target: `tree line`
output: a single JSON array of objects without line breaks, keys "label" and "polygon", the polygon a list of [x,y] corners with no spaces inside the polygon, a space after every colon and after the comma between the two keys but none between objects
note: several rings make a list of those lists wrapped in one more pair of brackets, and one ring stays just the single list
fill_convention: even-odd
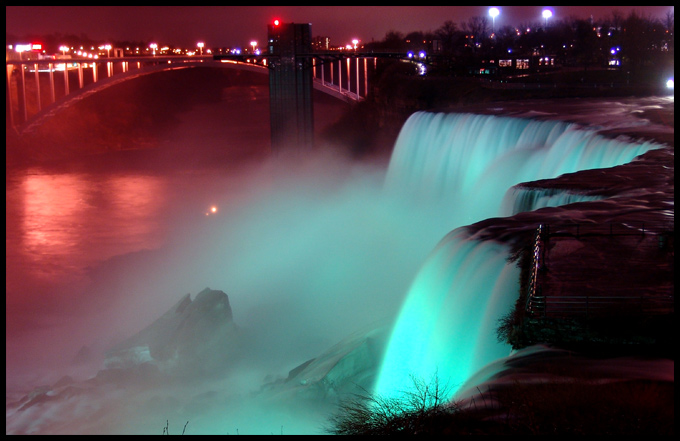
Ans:
[{"label": "tree line", "polygon": [[429,32],[415,31],[406,34],[393,30],[388,32],[383,40],[365,44],[364,50],[401,52],[425,50],[430,54],[434,53],[455,63],[468,64],[484,59],[501,58],[508,56],[547,55],[558,58],[563,65],[584,66],[606,66],[613,52],[627,69],[636,69],[656,63],[660,59],[673,60],[674,48],[674,13],[670,12],[662,19],[652,18],[632,10],[626,17],[621,12],[614,10],[609,17],[597,21],[572,17],[552,21],[520,23],[518,27],[504,26],[492,30],[488,17],[475,16],[459,25],[449,19],[437,29]]}]

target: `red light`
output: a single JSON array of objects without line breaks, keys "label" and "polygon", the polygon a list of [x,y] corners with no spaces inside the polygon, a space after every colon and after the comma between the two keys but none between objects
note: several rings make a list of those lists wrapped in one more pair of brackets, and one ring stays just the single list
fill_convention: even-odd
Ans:
[{"label": "red light", "polygon": [[280,23],[281,22],[277,19],[275,19],[274,22],[274,26],[278,26]]}]

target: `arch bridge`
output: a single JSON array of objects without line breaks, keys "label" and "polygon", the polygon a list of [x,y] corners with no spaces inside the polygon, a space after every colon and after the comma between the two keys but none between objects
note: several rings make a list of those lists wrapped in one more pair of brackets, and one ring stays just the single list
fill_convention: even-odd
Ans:
[{"label": "arch bridge", "polygon": [[[305,41],[303,48],[290,54],[276,48],[266,55],[165,56],[82,58],[52,58],[21,60],[6,60],[6,123],[20,134],[29,133],[41,125],[43,121],[75,102],[116,84],[155,72],[198,67],[222,67],[248,70],[270,75],[270,104],[272,111],[272,146],[291,140],[287,132],[293,125],[298,137],[294,142],[309,145],[314,121],[300,122],[310,118],[312,88],[349,102],[362,101],[369,93],[371,79],[380,59],[415,61],[409,53],[364,53],[357,51],[312,52]],[[289,115],[302,115],[291,123]],[[270,44],[273,35],[270,28]],[[280,40],[286,43],[285,35]],[[309,87],[309,92],[300,92]],[[417,62],[428,62],[418,58]]]}]

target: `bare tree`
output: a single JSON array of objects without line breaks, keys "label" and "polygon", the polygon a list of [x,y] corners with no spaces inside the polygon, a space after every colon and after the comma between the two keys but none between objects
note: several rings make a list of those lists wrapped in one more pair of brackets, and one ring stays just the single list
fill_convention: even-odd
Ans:
[{"label": "bare tree", "polygon": [[482,39],[487,37],[488,31],[488,18],[481,16],[473,16],[467,22],[463,24],[463,29],[468,33],[472,34],[475,39]]},{"label": "bare tree", "polygon": [[449,401],[450,388],[445,385],[440,384],[436,374],[429,383],[412,376],[413,385],[412,390],[404,391],[400,398],[388,398],[373,394],[358,395],[340,404],[338,413],[330,418],[331,427],[328,429],[329,433],[340,435],[378,435],[401,434],[415,434],[427,429],[428,422],[443,415],[452,414],[458,410],[458,405]]}]

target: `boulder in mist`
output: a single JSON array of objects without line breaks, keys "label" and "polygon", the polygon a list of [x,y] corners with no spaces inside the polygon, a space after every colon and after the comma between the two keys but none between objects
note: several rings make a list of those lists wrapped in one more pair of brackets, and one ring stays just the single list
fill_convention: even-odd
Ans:
[{"label": "boulder in mist", "polygon": [[303,363],[290,371],[286,379],[268,384],[265,388],[275,395],[306,399],[337,399],[372,389],[374,383],[376,379],[389,334],[389,327],[380,324],[374,328],[354,333],[336,344],[318,356]]},{"label": "boulder in mist", "polygon": [[233,318],[228,296],[222,291],[207,288],[196,295],[194,300],[187,294],[158,319],[136,334],[116,346],[107,352],[104,364],[106,369],[130,369],[145,363],[155,364],[164,372],[174,374],[208,374],[222,372],[234,362],[235,352],[239,345],[239,333]]}]

